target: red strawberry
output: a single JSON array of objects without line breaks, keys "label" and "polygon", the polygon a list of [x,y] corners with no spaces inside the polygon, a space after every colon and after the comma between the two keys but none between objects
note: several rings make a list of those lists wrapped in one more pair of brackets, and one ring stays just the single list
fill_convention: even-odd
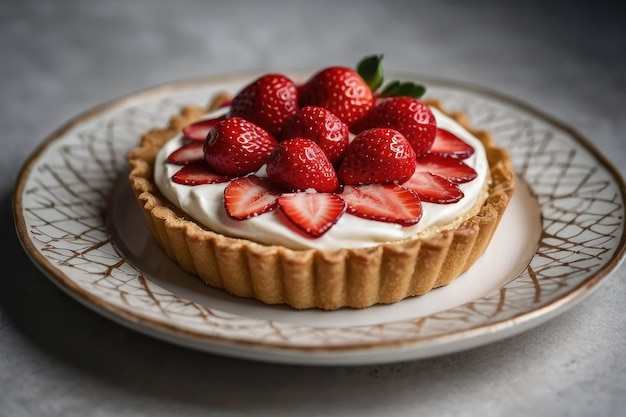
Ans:
[{"label": "red strawberry", "polygon": [[428,155],[417,158],[416,172],[429,172],[443,177],[457,184],[469,182],[477,177],[476,171],[461,160],[454,158],[435,155]]},{"label": "red strawberry", "polygon": [[347,212],[359,217],[374,220],[393,223],[397,223],[406,226],[416,224],[421,219],[422,213],[422,206],[419,198],[413,191],[396,184],[369,184],[371,185],[353,186],[345,186],[341,195],[348,205]]},{"label": "red strawberry", "polygon": [[193,141],[182,146],[173,152],[167,157],[167,162],[178,165],[184,165],[200,160],[204,160],[204,143],[197,141]]},{"label": "red strawberry", "polygon": [[278,138],[284,123],[298,110],[298,97],[297,88],[291,79],[281,74],[268,74],[259,78],[242,89],[232,100],[228,117],[240,117],[248,120],[267,130],[273,137]]},{"label": "red strawberry", "polygon": [[403,183],[402,186],[412,190],[416,193],[423,202],[429,202],[439,204],[451,204],[459,201],[465,196],[458,185],[441,176],[424,171],[420,172],[416,171],[407,182]]},{"label": "red strawberry", "polygon": [[252,175],[235,179],[227,185],[224,191],[224,203],[227,214],[232,218],[240,220],[247,219],[272,210],[276,207],[277,200],[280,195],[273,187],[271,183],[266,179]]},{"label": "red strawberry", "polygon": [[286,190],[301,190],[314,189],[320,192],[333,192],[338,186],[338,180],[333,167],[320,147],[310,139],[300,138],[293,138],[278,144],[267,160],[267,174],[271,181],[279,187]]},{"label": "red strawberry", "polygon": [[372,91],[363,79],[355,70],[344,67],[329,67],[315,74],[303,85],[299,89],[299,102],[301,107],[312,105],[324,107],[333,113],[349,126],[368,112],[374,103],[374,97]]},{"label": "red strawberry", "polygon": [[321,236],[333,226],[344,212],[346,208],[346,204],[342,198],[335,194],[328,193],[304,192],[284,194],[278,199],[278,204],[284,214],[294,225],[314,238]]},{"label": "red strawberry", "polygon": [[227,176],[217,174],[207,165],[205,161],[201,160],[199,161],[191,162],[183,167],[172,176],[172,181],[179,184],[188,185],[197,185],[219,183],[229,181],[231,178]]},{"label": "red strawberry", "polygon": [[381,183],[402,183],[409,179],[415,170],[416,162],[415,154],[406,138],[398,131],[388,128],[374,128],[362,132],[353,139],[339,168],[338,173],[339,180],[342,184],[349,185]]},{"label": "red strawberry", "polygon": [[414,98],[406,97],[392,97],[394,98],[385,99],[376,104],[368,114],[352,126],[351,130],[355,133],[376,127],[388,127],[397,130],[403,134],[409,142],[418,156],[425,154],[429,151],[435,138],[437,126],[435,118],[428,106]]},{"label": "red strawberry", "polygon": [[305,106],[289,119],[283,128],[281,135],[281,140],[285,140],[296,137],[302,137],[313,140],[320,146],[327,156],[330,162],[334,165],[342,158],[349,144],[349,135],[348,126],[344,123],[336,116],[328,110],[321,107],[313,106]]},{"label": "red strawberry", "polygon": [[225,119],[224,115],[215,118],[202,120],[191,124],[183,128],[183,135],[188,138],[197,141],[205,141],[210,130],[214,126],[221,121]]},{"label": "red strawberry", "polygon": [[210,131],[204,146],[205,158],[210,167],[220,174],[232,176],[241,176],[257,170],[266,162],[267,157],[277,144],[276,140],[265,130],[251,122],[238,117],[232,117],[224,120],[215,125]]},{"label": "red strawberry", "polygon": [[448,156],[460,159],[466,159],[473,155],[475,149],[453,133],[438,127],[435,138],[430,150],[430,153],[434,155]]}]

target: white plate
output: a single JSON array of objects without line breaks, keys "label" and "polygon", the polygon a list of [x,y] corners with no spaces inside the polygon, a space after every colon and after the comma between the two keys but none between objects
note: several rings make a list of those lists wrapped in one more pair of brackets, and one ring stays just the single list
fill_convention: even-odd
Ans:
[{"label": "white plate", "polygon": [[[224,89],[235,91],[257,74],[179,82],[130,95],[82,114],[51,135],[27,161],[18,179],[14,202],[17,229],[26,251],[47,276],[74,298],[102,314],[136,330],[178,344],[210,352],[265,361],[306,364],[370,364],[422,358],[471,348],[522,332],[560,314],[587,295],[621,263],[625,253],[624,228],[626,187],[618,172],[579,134],[524,104],[491,91],[439,79],[419,77],[429,88],[429,96],[442,98],[447,109],[466,112],[475,126],[492,131],[498,143],[510,151],[518,177],[518,188],[488,251],[469,271],[448,286],[396,304],[360,310],[343,309],[332,313],[314,310],[298,311],[234,297],[201,284],[197,278],[181,271],[153,242],[127,183],[126,153],[137,144],[141,134],[152,127],[161,126],[185,104],[205,104],[215,92]],[[416,78],[398,74],[403,79]]]}]

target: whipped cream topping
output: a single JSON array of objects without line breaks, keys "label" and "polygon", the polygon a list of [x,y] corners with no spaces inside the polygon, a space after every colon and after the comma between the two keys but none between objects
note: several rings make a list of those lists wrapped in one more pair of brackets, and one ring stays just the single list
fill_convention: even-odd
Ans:
[{"label": "whipped cream topping", "polygon": [[[167,156],[181,146],[184,140],[181,134],[165,144],[157,156],[155,163],[155,182],[163,196],[201,224],[214,231],[228,236],[243,238],[260,243],[271,245],[280,245],[293,249],[309,249],[332,250],[373,246],[382,242],[401,240],[415,236],[427,229],[448,224],[473,208],[483,191],[489,168],[482,143],[464,128],[452,119],[435,108],[431,108],[437,121],[437,126],[453,133],[473,147],[475,151],[473,156],[463,161],[477,171],[477,178],[470,182],[459,185],[465,197],[455,204],[437,204],[422,202],[423,212],[421,220],[415,225],[407,226],[364,219],[347,213],[343,214],[335,225],[319,238],[313,238],[300,232],[283,219],[278,209],[260,215],[246,220],[234,220],[228,216],[224,207],[223,192],[228,183],[224,183],[190,186],[173,183],[171,177],[182,167],[166,162]],[[266,176],[264,167],[255,175]]]}]

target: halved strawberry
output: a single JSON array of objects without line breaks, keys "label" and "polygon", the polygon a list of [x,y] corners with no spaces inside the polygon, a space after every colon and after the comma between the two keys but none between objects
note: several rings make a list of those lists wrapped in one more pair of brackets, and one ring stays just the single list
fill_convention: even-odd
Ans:
[{"label": "halved strawberry", "polygon": [[317,143],[327,156],[331,164],[335,165],[343,156],[349,144],[349,133],[348,126],[344,123],[335,115],[328,110],[324,108],[316,106],[306,106],[297,111],[286,123],[283,128],[281,135],[281,141],[297,137],[303,137],[312,140]]},{"label": "halved strawberry", "polygon": [[434,155],[447,156],[462,159],[466,159],[473,155],[474,151],[474,148],[452,133],[442,128],[438,128],[435,138],[430,150],[430,153]]},{"label": "halved strawberry", "polygon": [[211,128],[221,121],[225,119],[225,115],[223,115],[218,117],[209,119],[202,120],[191,124],[183,128],[183,135],[191,140],[204,142]]},{"label": "halved strawberry", "polygon": [[186,185],[197,185],[219,183],[228,181],[232,178],[222,175],[216,173],[208,166],[204,160],[192,162],[184,166],[172,176],[172,181],[179,184]]},{"label": "halved strawberry", "polygon": [[278,200],[278,204],[285,216],[297,227],[309,235],[315,238],[319,237],[329,230],[346,210],[346,204],[342,198],[336,194],[311,192],[295,192],[281,195]]},{"label": "halved strawberry", "polygon": [[297,88],[291,79],[281,74],[265,74],[245,87],[235,95],[231,102],[228,117],[240,117],[252,122],[268,131],[274,138],[278,138],[284,124],[298,109],[298,93]]},{"label": "halved strawberry", "polygon": [[273,187],[267,179],[258,177],[254,175],[249,176],[237,178],[228,184],[224,192],[224,203],[226,211],[229,217],[240,220],[247,219],[264,213],[273,210],[276,206],[277,199],[280,195]]},{"label": "halved strawberry", "polygon": [[411,145],[418,156],[425,154],[429,151],[435,138],[437,126],[435,118],[428,106],[414,98],[408,97],[392,97],[394,98],[385,99],[376,104],[364,117],[351,126],[351,131],[357,134],[365,130],[377,127],[388,127],[397,130],[404,135]]},{"label": "halved strawberry", "polygon": [[359,133],[350,144],[338,171],[338,177],[341,184],[348,185],[383,183],[401,183],[407,180],[414,173],[416,162],[415,154],[410,144],[404,136],[396,130],[388,128],[374,128]]},{"label": "halved strawberry", "polygon": [[345,186],[341,195],[347,204],[347,212],[356,216],[368,219],[385,222],[396,223],[406,226],[416,224],[421,219],[422,213],[422,208],[420,200],[416,193],[406,188],[396,184],[369,184],[371,185],[353,186]]},{"label": "halved strawberry", "polygon": [[439,175],[457,184],[464,183],[474,180],[477,176],[476,172],[473,168],[456,158],[447,157],[431,154],[417,158],[416,172],[428,172]]},{"label": "halved strawberry", "polygon": [[205,158],[210,167],[220,174],[232,176],[241,176],[256,171],[264,165],[268,156],[277,144],[276,140],[266,131],[262,128],[247,120],[237,117],[232,117],[224,120],[215,125],[210,131],[204,146]]},{"label": "halved strawberry", "polygon": [[450,204],[460,201],[464,195],[458,185],[441,176],[423,171],[422,172],[416,171],[407,182],[401,185],[410,189],[416,193],[423,202],[429,202],[439,204]]},{"label": "halved strawberry", "polygon": [[289,191],[313,189],[319,192],[334,192],[339,184],[335,170],[320,147],[316,143],[309,139],[296,137],[279,143],[267,159],[267,173],[270,180],[281,189]]},{"label": "halved strawberry", "polygon": [[170,154],[167,158],[167,162],[178,165],[186,165],[192,162],[198,161],[204,159],[204,143],[199,141],[192,141],[182,146]]}]

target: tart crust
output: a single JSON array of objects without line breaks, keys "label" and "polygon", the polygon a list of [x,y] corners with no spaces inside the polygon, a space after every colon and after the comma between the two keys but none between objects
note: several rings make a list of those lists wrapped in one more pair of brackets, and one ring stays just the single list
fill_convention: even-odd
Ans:
[{"label": "tart crust", "polygon": [[[176,261],[184,270],[197,275],[208,285],[223,289],[236,296],[255,298],[267,304],[286,304],[298,309],[315,308],[333,310],[345,307],[362,308],[377,304],[393,303],[408,297],[424,294],[434,288],[446,285],[471,267],[486,249],[513,194],[515,178],[511,159],[506,151],[496,146],[490,134],[485,131],[472,129],[463,113],[448,114],[478,138],[484,145],[490,169],[490,180],[487,198],[477,212],[455,227],[424,236],[393,242],[385,242],[372,247],[327,251],[314,249],[294,250],[281,246],[260,244],[249,240],[230,237],[214,232],[197,223],[160,194],[153,179],[155,158],[161,147],[169,140],[180,133],[183,127],[197,120],[230,98],[228,94],[220,94],[214,98],[207,108],[186,107],[163,129],[154,129],[143,135],[140,145],[129,153],[128,160],[131,170],[129,176],[130,182],[153,236],[168,256]],[[443,111],[440,101],[426,102]]]}]

